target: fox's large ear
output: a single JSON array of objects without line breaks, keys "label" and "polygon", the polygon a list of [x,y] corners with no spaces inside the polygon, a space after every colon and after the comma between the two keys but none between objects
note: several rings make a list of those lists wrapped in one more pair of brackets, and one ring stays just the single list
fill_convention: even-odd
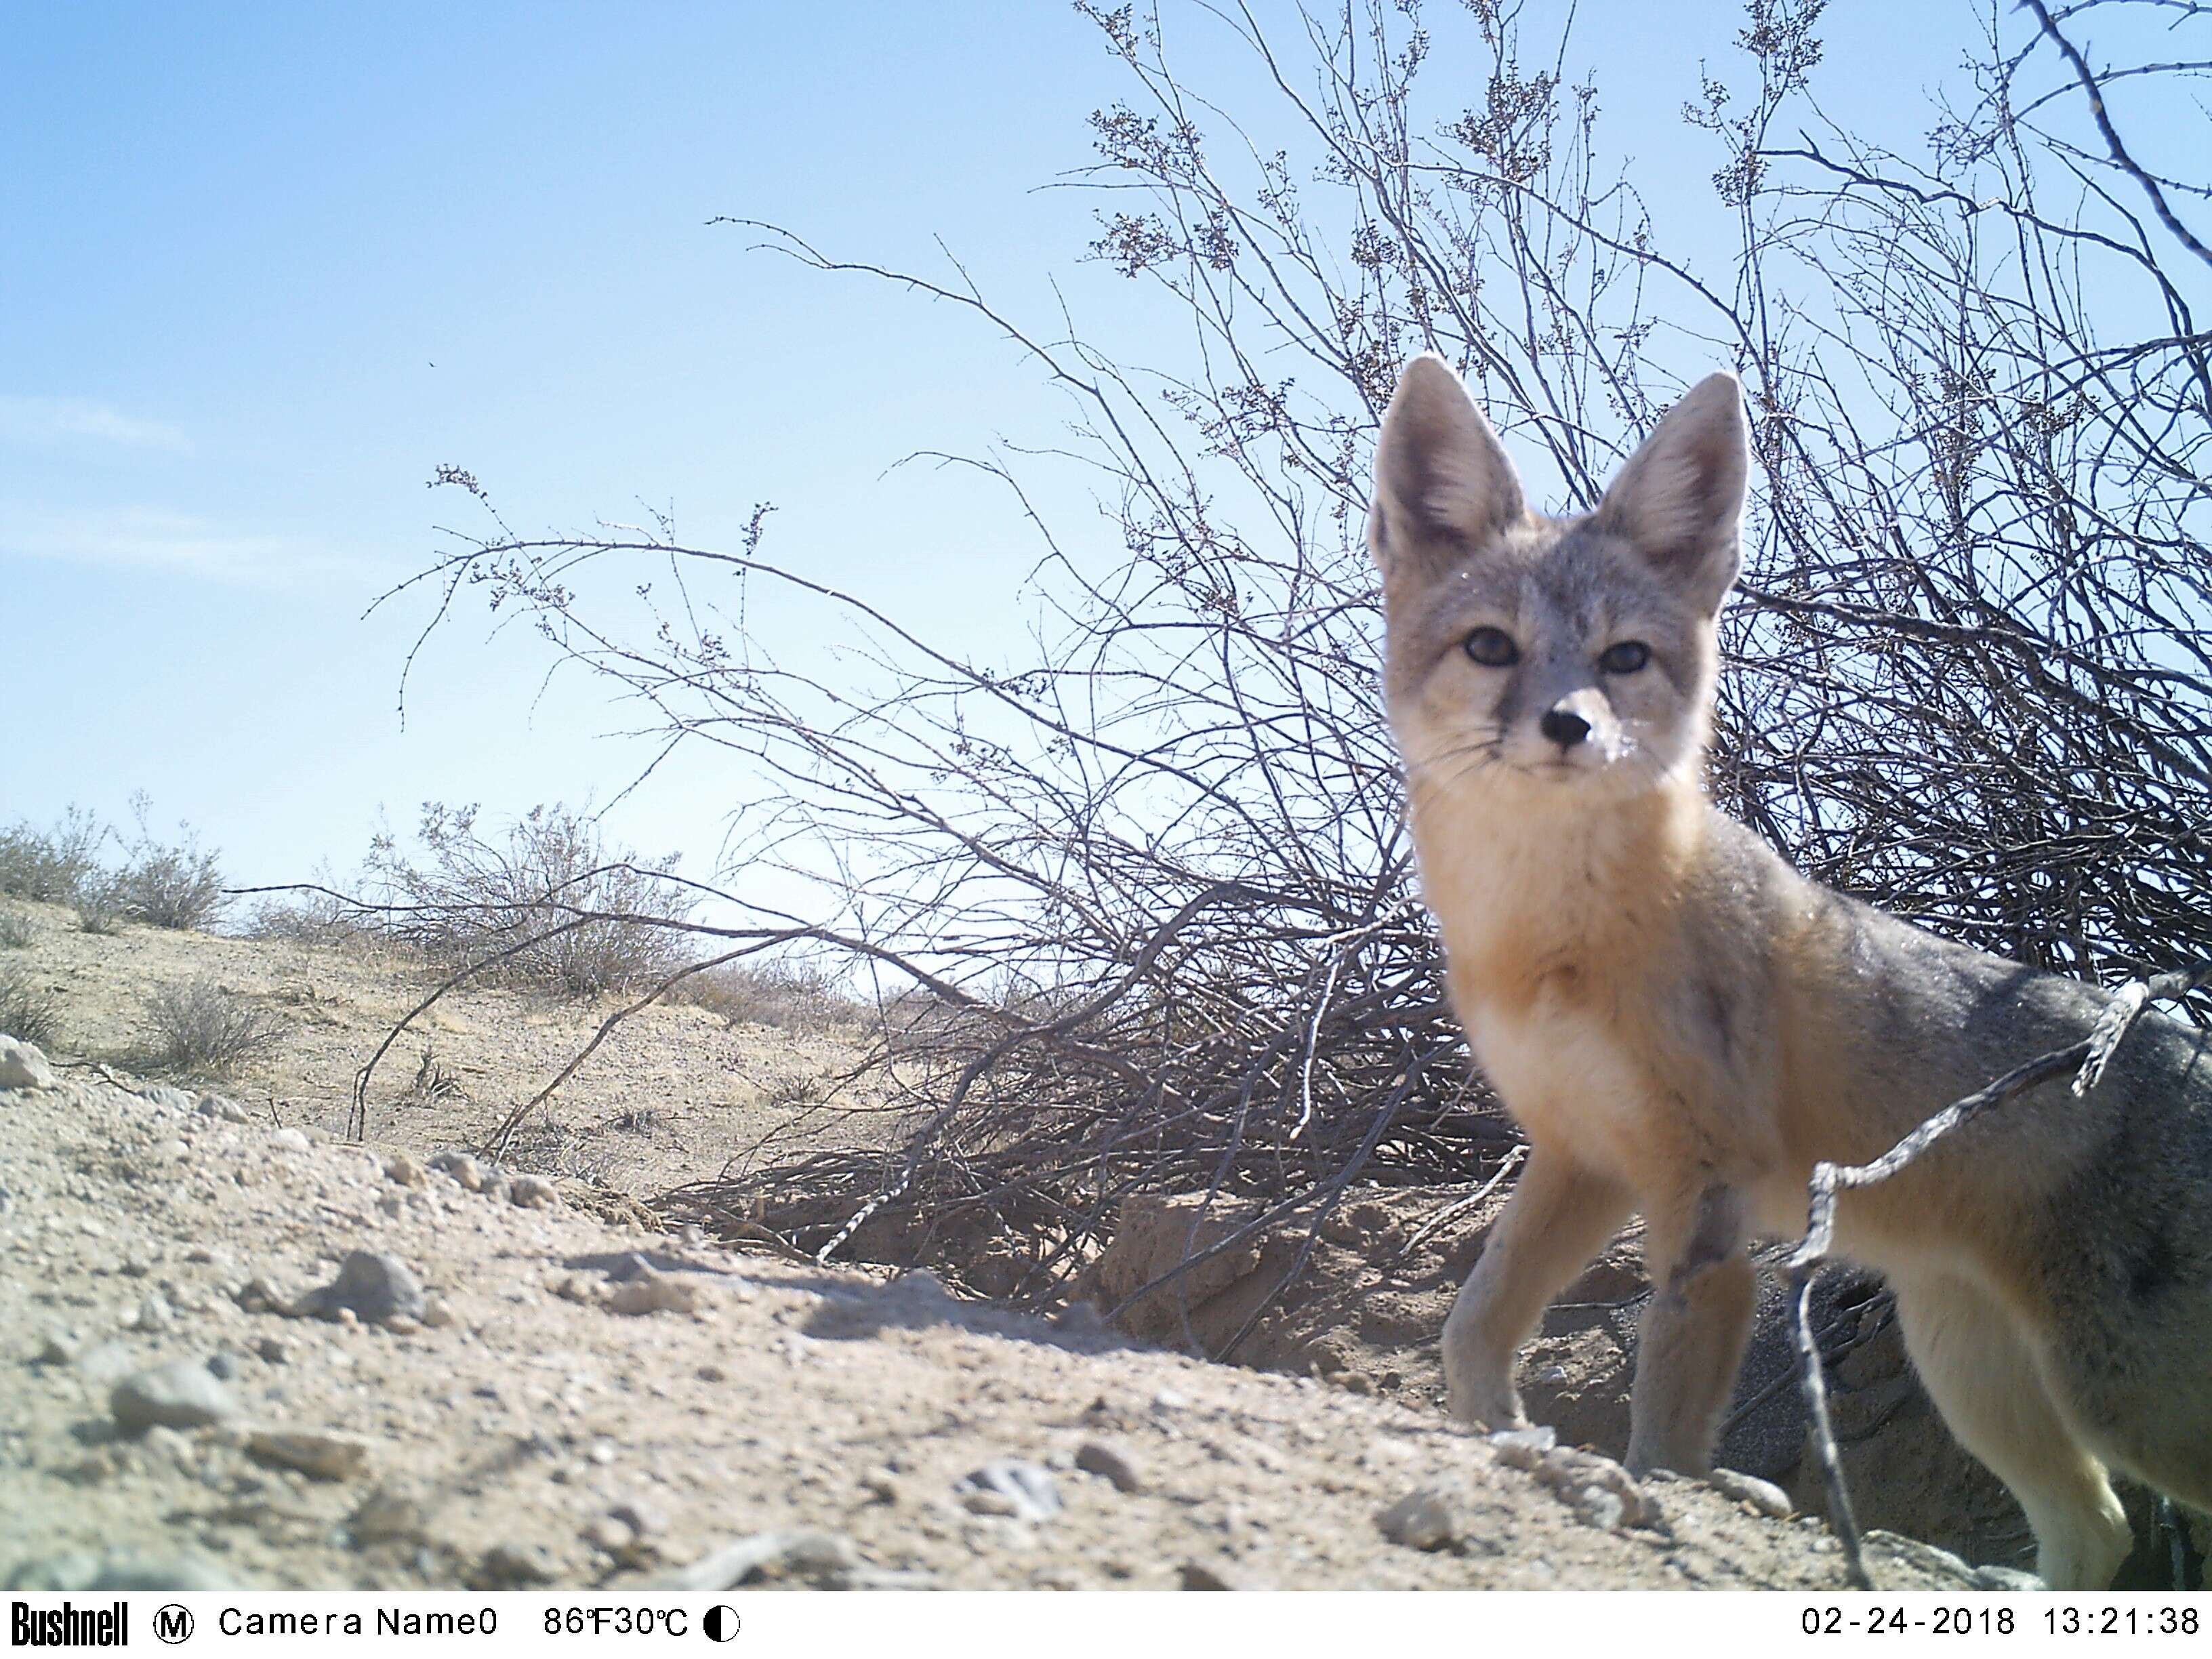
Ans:
[{"label": "fox's large ear", "polygon": [[1520,480],[1495,433],[1447,362],[1434,353],[1423,353],[1407,364],[1383,421],[1376,449],[1375,490],[1369,526],[1370,549],[1388,579],[1446,556],[1455,560],[1523,514],[1524,502]]},{"label": "fox's large ear", "polygon": [[1683,397],[1661,421],[1607,492],[1594,517],[1599,527],[1621,538],[1710,612],[1715,612],[1738,574],[1741,562],[1740,526],[1748,471],[1748,434],[1740,383],[1734,374],[1724,372],[1710,375]]}]

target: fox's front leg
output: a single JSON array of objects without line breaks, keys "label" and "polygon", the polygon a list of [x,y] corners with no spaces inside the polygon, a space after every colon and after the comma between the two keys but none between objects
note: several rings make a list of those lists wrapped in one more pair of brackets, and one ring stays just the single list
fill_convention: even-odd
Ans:
[{"label": "fox's front leg", "polygon": [[1755,1272],[1745,1249],[1745,1204],[1741,1190],[1717,1182],[1672,1195],[1647,1209],[1646,1267],[1655,1291],[1642,1323],[1632,1400],[1632,1425],[1626,1466],[1634,1474],[1665,1468],[1686,1475],[1710,1474],[1720,1415],[1731,1394],[1749,1332],[1755,1297]]},{"label": "fox's front leg", "polygon": [[1557,1148],[1534,1149],[1515,1190],[1493,1227],[1443,1328],[1443,1357],[1449,1412],[1459,1420],[1497,1430],[1526,1425],[1513,1376],[1515,1358],[1549,1303],[1613,1236],[1629,1212],[1632,1198],[1626,1188],[1582,1165]]}]

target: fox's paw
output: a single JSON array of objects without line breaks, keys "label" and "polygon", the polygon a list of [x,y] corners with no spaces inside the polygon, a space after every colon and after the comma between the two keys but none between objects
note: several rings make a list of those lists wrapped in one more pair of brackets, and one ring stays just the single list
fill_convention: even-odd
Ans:
[{"label": "fox's paw", "polygon": [[1529,1428],[1520,1396],[1508,1376],[1477,1376],[1461,1373],[1447,1363],[1447,1407],[1453,1419],[1474,1428],[1490,1431]]}]

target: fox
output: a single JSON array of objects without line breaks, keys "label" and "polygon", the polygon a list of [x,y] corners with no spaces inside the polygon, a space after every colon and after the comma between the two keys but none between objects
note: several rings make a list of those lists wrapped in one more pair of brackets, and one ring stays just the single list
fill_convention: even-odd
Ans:
[{"label": "fox", "polygon": [[[1448,362],[1425,352],[1405,365],[1378,434],[1366,539],[1382,581],[1384,714],[1401,755],[1421,895],[1439,927],[1447,992],[1475,1062],[1528,1143],[1521,1174],[1442,1328],[1447,1410],[1489,1431],[1528,1426],[1513,1367],[1547,1304],[1638,1212],[1652,1295],[1639,1326],[1626,1467],[1707,1478],[1753,1319],[1754,1238],[1802,1234],[1814,1164],[1870,1162],[1941,1109],[2029,1059],[2086,1038],[2112,994],[1966,947],[1812,881],[1711,801],[1705,782],[1719,658],[1717,617],[1739,574],[1751,445],[1740,382],[1725,371],[1701,380],[1662,417],[1589,513],[1554,518],[1532,510],[1501,441]],[[2033,1527],[2039,1577],[2051,1589],[2106,1588],[2133,1541],[2112,1476],[2126,1475],[2197,1510],[2212,1510],[2212,1045],[2185,1020],[2145,1014],[2084,1098],[2061,1079],[1971,1121],[1884,1182],[1844,1193],[1836,1211],[1836,1251],[1886,1277],[1915,1369],[1955,1438],[2008,1486]]]}]

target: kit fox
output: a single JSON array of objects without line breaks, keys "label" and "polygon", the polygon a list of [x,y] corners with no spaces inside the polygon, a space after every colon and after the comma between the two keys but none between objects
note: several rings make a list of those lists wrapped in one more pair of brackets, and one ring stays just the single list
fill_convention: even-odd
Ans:
[{"label": "kit fox", "polygon": [[[1385,580],[1387,711],[1404,762],[1424,894],[1442,929],[1450,996],[1478,1062],[1531,1143],[1526,1170],[1447,1319],[1442,1340],[1450,1411],[1492,1429],[1525,1422],[1512,1364],[1547,1304],[1634,1211],[1642,1212],[1653,1297],[1640,1331],[1627,1465],[1704,1474],[1742,1353],[1756,1290],[1747,1237],[1802,1232],[1813,1163],[1869,1161],[1935,1111],[2028,1058],[2082,1039],[2110,996],[1961,946],[1811,883],[1707,800],[1702,783],[1717,659],[1715,616],[1738,574],[1748,441],[1738,382],[1716,374],[1680,400],[1587,516],[1533,514],[1500,441],[1444,360],[1425,354],[1407,366],[1381,430],[1369,540]],[[2039,1574],[2051,1587],[2104,1588],[2130,1546],[2107,1470],[2134,1476],[2193,1508],[2212,1509],[2212,1042],[2180,1022],[2150,1015],[2126,1037],[2100,1087],[2077,1100],[2062,1079],[1967,1127],[1889,1181],[1842,1197],[1837,1248],[1889,1278],[1913,1362],[1952,1431],[2016,1494],[2034,1528]]]}]

